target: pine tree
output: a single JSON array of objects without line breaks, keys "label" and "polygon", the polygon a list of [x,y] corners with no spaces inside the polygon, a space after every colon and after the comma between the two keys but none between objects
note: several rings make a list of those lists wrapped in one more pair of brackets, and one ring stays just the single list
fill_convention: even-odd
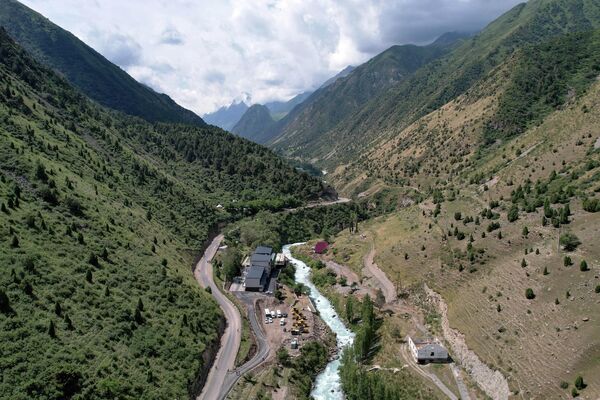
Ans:
[{"label": "pine tree", "polygon": [[527,227],[528,226],[524,226],[522,232],[522,236],[526,238],[528,237],[529,231]]},{"label": "pine tree", "polygon": [[580,271],[584,272],[589,270],[587,263],[585,260],[582,260],[580,263]]},{"label": "pine tree", "polygon": [[144,321],[141,312],[137,307],[134,314],[134,319],[137,324],[142,324]]},{"label": "pine tree", "polygon": [[11,246],[13,248],[18,248],[19,246],[19,240],[17,236],[15,235],[14,234],[12,239]]},{"label": "pine tree", "polygon": [[11,311],[10,302],[10,301],[7,295],[4,290],[0,289],[0,312],[4,313],[8,313]]},{"label": "pine tree", "polygon": [[51,319],[48,329],[48,333],[50,337],[54,338],[56,337],[56,333],[54,323]]},{"label": "pine tree", "polygon": [[85,244],[84,238],[82,233],[78,233],[78,243],[81,244]]},{"label": "pine tree", "polygon": [[86,275],[86,280],[90,283],[92,283],[93,278],[91,270],[87,270]]},{"label": "pine tree", "polygon": [[108,286],[109,285],[105,286],[104,296],[107,297],[111,296],[110,295],[110,291]]},{"label": "pine tree", "polygon": [[99,263],[98,258],[94,253],[90,253],[90,255],[88,259],[88,263],[92,265],[92,266],[99,267]]},{"label": "pine tree", "polygon": [[70,331],[74,329],[74,327],[70,318],[67,313],[64,317],[64,323],[65,321],[67,330],[71,330]]},{"label": "pine tree", "polygon": [[62,308],[59,302],[57,300],[55,303],[55,313],[57,316],[61,316],[62,312]]},{"label": "pine tree", "polygon": [[523,258],[521,263],[521,267],[523,268],[527,267],[528,264],[527,263],[525,259]]},{"label": "pine tree", "polygon": [[579,390],[583,390],[587,386],[584,381],[582,376],[580,375],[576,377],[575,383],[575,387]]},{"label": "pine tree", "polygon": [[547,267],[545,267],[544,266],[543,275],[548,275],[549,273]]},{"label": "pine tree", "polygon": [[346,314],[346,318],[351,324],[354,320],[354,297],[351,295],[349,295],[346,302],[345,312]]},{"label": "pine tree", "polygon": [[144,310],[144,306],[141,298],[138,299],[137,308],[138,310],[142,311]]},{"label": "pine tree", "polygon": [[563,263],[565,267],[571,266],[573,263],[572,264],[572,259],[568,256],[564,256]]}]

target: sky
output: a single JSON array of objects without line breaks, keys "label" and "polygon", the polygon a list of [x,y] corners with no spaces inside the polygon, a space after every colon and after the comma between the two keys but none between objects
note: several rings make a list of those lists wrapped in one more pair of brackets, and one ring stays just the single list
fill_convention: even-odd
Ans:
[{"label": "sky", "polygon": [[201,115],[236,101],[259,103],[276,100],[286,100],[301,92],[314,89],[348,65],[358,65],[395,44],[427,44],[445,32],[456,31],[470,32],[478,30],[523,0],[224,0],[20,0],[25,4],[71,32],[141,82],[172,97],[175,101]]}]

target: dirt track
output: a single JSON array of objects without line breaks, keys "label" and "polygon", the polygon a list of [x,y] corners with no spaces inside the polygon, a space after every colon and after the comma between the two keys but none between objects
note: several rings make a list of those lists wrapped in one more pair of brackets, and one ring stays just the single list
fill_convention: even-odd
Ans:
[{"label": "dirt track", "polygon": [[376,253],[375,248],[373,244],[371,249],[368,254],[364,257],[363,262],[364,267],[377,283],[377,285],[382,291],[384,295],[386,303],[391,303],[397,300],[397,294],[396,289],[394,285],[384,272],[374,263],[374,258]]}]

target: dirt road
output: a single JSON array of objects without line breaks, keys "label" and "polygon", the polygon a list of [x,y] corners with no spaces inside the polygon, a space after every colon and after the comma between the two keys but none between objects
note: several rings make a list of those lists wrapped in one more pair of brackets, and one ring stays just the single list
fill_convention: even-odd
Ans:
[{"label": "dirt road", "polygon": [[378,282],[378,286],[382,291],[384,295],[386,303],[394,302],[397,298],[397,293],[394,285],[391,281],[381,269],[374,262],[374,258],[376,253],[375,248],[373,244],[368,254],[364,257],[363,262],[364,266],[367,270],[374,278]]},{"label": "dirt road", "polygon": [[240,343],[242,322],[241,317],[236,307],[218,288],[213,279],[213,270],[210,262],[215,255],[223,239],[223,235],[219,235],[213,240],[196,266],[194,273],[196,279],[203,288],[210,287],[213,296],[223,310],[227,322],[227,326],[221,340],[221,345],[205,384],[202,392],[197,400],[211,400],[222,399],[221,391],[228,371],[234,369],[236,357],[239,349]]}]

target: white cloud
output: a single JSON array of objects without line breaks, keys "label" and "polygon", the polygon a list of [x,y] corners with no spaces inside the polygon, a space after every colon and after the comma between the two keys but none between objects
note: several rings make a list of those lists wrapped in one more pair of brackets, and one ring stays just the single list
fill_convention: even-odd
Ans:
[{"label": "white cloud", "polygon": [[520,0],[218,0],[88,0],[22,0],[25,4],[40,12],[62,27],[72,32],[142,82],[168,94],[181,104],[201,114],[215,109],[234,100],[251,99],[256,102],[285,99],[305,90],[313,88],[349,64],[360,64],[393,44],[429,42],[443,32],[477,30],[515,4]]}]

